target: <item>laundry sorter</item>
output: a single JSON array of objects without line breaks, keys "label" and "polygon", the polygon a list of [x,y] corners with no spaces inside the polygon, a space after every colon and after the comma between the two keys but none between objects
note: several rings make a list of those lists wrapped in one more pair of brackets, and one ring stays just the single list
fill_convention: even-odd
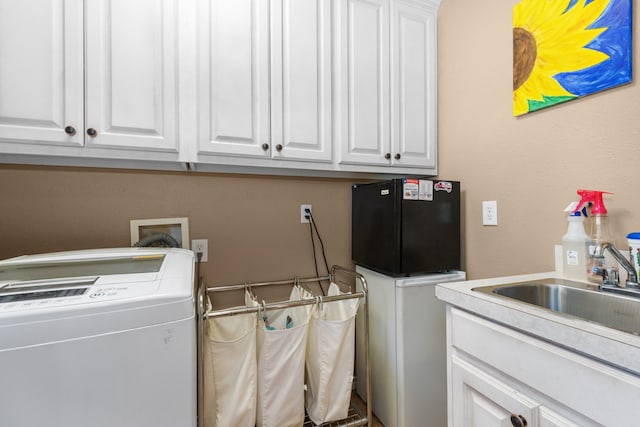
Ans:
[{"label": "laundry sorter", "polygon": [[[355,331],[354,319],[357,312],[364,324],[364,360],[368,361],[368,313],[366,301],[367,287],[365,278],[357,272],[334,265],[327,276],[209,287],[200,282],[197,293],[198,377],[198,410],[201,427],[212,425],[260,426],[361,426],[370,425],[372,417],[370,405],[363,411],[350,403],[354,371]],[[267,303],[253,293],[270,286],[291,286],[291,294],[287,300]],[[245,303],[231,308],[212,309],[210,299],[225,292],[244,293]],[[313,283],[331,283],[325,296],[309,290]],[[366,390],[370,390],[369,368],[364,371]],[[352,292],[354,280],[359,282],[357,292]],[[302,415],[295,409],[303,405]]]},{"label": "laundry sorter", "polygon": [[193,252],[184,249],[124,248],[66,252],[24,256],[0,262],[0,425],[15,427],[49,426],[54,427],[130,427],[194,427],[196,423],[196,344]]}]

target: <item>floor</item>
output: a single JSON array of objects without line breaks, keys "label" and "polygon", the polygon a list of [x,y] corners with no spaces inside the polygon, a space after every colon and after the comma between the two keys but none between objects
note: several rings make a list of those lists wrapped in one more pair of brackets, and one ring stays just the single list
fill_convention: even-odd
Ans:
[{"label": "floor", "polygon": [[[363,414],[366,414],[366,405],[355,392],[353,393],[352,394],[352,405],[357,407]],[[382,423],[373,415],[372,423],[371,426],[374,427],[384,427]]]},{"label": "floor", "polygon": [[[348,417],[342,420],[322,424],[318,426],[306,417],[303,427],[335,427],[354,425],[360,426],[363,419],[366,415],[366,406],[355,392],[352,395],[351,406]],[[371,425],[373,427],[384,427],[382,423],[374,416],[372,416]]]}]

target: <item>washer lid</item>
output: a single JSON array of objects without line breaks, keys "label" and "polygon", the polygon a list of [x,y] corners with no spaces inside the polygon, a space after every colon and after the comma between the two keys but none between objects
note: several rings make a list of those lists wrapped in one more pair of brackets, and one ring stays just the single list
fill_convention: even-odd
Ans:
[{"label": "washer lid", "polygon": [[47,258],[43,256],[22,257],[0,263],[0,289],[15,288],[30,283],[36,286],[47,286],[47,281],[56,281],[88,276],[91,277],[118,274],[159,273],[166,255],[159,253],[128,254],[124,253],[99,257],[77,258],[60,256]]},{"label": "washer lid", "polygon": [[48,321],[64,316],[84,316],[118,312],[121,317],[123,311],[149,309],[153,307],[163,307],[162,319],[148,317],[148,324],[181,318],[193,313],[194,254],[187,249],[144,248],[120,248],[78,251],[26,256],[0,261],[0,326],[37,321]]},{"label": "washer lid", "polygon": [[[11,341],[13,346],[27,345],[45,339],[65,339],[153,325],[194,317],[194,253],[184,249],[138,248],[124,248],[69,252],[25,256],[0,262],[0,341]],[[41,328],[42,334],[34,333]]]},{"label": "washer lid", "polygon": [[[31,307],[33,301],[60,298],[83,295],[88,292],[93,293],[99,285],[110,284],[129,284],[142,281],[149,282],[156,280],[165,260],[165,253],[124,253],[112,254],[101,252],[93,252],[94,256],[90,256],[92,252],[82,252],[83,256],[79,256],[80,251],[66,254],[39,255],[22,257],[0,263],[0,304],[19,303],[21,307]],[[134,295],[125,293],[123,297]],[[9,308],[4,306],[4,311]]]}]

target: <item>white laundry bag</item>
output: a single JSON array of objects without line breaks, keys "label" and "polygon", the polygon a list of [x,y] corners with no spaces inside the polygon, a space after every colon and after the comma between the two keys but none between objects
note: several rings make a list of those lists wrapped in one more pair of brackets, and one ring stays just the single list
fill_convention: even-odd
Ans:
[{"label": "white laundry bag", "polygon": [[[224,317],[208,318],[205,325],[204,352],[204,427],[255,427],[256,416],[257,370],[256,345],[256,313],[250,313]],[[254,304],[246,293],[245,298],[248,305]]]},{"label": "white laundry bag", "polygon": [[[256,427],[298,427],[303,425],[305,416],[304,407],[304,377],[306,345],[309,320],[312,306],[308,305],[280,310],[261,311],[258,317],[257,337],[258,355],[258,375],[257,412]],[[298,300],[302,299],[300,287],[294,286],[290,296],[290,300]]]},{"label": "white laundry bag", "polygon": [[[355,351],[355,317],[360,299],[354,298],[322,304],[318,309],[314,310],[310,321],[306,361],[307,379],[306,407],[309,418],[316,424],[341,420],[348,416],[352,388]],[[328,293],[329,296],[341,294],[339,286],[331,282]]]}]

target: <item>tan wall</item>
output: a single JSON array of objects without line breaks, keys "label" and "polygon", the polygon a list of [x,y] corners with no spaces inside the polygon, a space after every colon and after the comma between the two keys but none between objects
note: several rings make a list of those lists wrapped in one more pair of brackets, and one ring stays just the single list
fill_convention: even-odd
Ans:
[{"label": "tan wall", "polygon": [[[628,231],[640,231],[640,199],[636,191],[640,162],[640,93],[636,83],[517,118],[512,118],[512,8],[518,1],[443,0],[439,14],[439,141],[441,177],[461,180],[463,192],[463,260],[470,278],[552,270],[554,266],[553,247],[567,230],[563,208],[575,198],[575,189],[583,187],[613,191],[617,194],[606,198],[616,245],[623,246]],[[313,273],[308,227],[299,223],[299,203],[312,203],[325,244],[330,264],[350,264],[350,181],[343,180],[121,171],[112,170],[0,166],[0,237],[0,259],[25,253],[107,246],[129,246],[129,219],[182,216],[190,218],[191,238],[209,238],[211,261],[202,267],[209,284],[272,279]],[[499,227],[481,226],[481,201],[498,200]],[[633,55],[638,58],[638,44]]]},{"label": "tan wall", "polygon": [[[176,217],[188,217],[191,237],[209,239],[209,262],[203,264],[202,271],[209,284],[217,284],[280,279],[298,275],[304,277],[315,276],[308,224],[300,224],[299,204],[311,203],[318,228],[323,238],[329,265],[336,264],[351,266],[350,182],[345,180],[280,178],[259,176],[143,172],[119,170],[26,167],[0,165],[0,198],[2,205],[0,216],[0,259],[23,254],[88,248],[130,246],[129,220],[134,219]],[[319,266],[324,264],[318,251]]]},{"label": "tan wall", "polygon": [[[443,0],[439,12],[439,143],[441,176],[460,178],[464,194],[465,212],[464,221],[466,267],[470,276],[476,278],[508,274],[551,270],[554,266],[553,247],[566,231],[566,220],[561,210],[575,198],[576,188],[591,188],[612,191],[616,194],[606,198],[615,243],[624,247],[628,231],[640,231],[640,200],[638,189],[640,178],[640,88],[635,83],[516,118],[512,117],[512,8],[518,1]],[[499,227],[481,226],[481,204],[482,200],[498,200]],[[633,57],[638,58],[640,46],[635,42]],[[633,39],[638,40],[638,28],[636,24]],[[637,8],[632,21],[638,22]]]}]

